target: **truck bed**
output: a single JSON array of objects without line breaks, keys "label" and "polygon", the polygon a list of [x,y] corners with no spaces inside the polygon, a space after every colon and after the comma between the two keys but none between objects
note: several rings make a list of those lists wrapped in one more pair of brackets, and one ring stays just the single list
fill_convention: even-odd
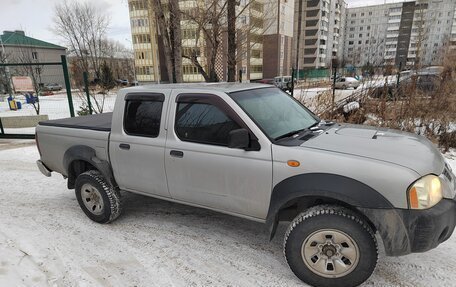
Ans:
[{"label": "truck bed", "polygon": [[110,132],[111,130],[112,113],[103,113],[99,114],[70,118],[60,119],[44,121],[40,122],[39,125],[46,126],[62,127],[80,129],[100,131],[105,131]]}]

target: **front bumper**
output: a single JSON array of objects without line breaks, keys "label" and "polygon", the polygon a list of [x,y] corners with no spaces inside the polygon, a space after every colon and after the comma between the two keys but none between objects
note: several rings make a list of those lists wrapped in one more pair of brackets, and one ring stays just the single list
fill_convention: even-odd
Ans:
[{"label": "front bumper", "polygon": [[394,209],[368,209],[360,208],[360,211],[364,213],[371,221],[374,225],[382,238],[385,248],[386,255],[395,256],[405,255],[410,253],[423,252],[427,251],[436,247],[450,237],[455,229],[456,221],[456,200],[444,199],[436,205],[430,209],[422,210]]}]

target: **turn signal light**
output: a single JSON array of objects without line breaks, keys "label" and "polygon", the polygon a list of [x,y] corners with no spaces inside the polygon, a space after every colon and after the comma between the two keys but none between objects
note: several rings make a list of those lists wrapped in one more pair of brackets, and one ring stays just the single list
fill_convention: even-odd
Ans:
[{"label": "turn signal light", "polygon": [[415,187],[412,187],[409,192],[410,206],[412,208],[417,209],[419,208],[419,204],[417,191]]},{"label": "turn signal light", "polygon": [[295,160],[288,160],[287,163],[288,166],[293,167],[298,167],[300,166],[300,162]]}]

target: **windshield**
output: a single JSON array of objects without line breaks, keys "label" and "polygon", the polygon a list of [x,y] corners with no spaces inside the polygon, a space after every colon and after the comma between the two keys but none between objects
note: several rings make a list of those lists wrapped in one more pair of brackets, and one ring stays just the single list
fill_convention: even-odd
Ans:
[{"label": "windshield", "polygon": [[270,139],[277,139],[282,137],[291,133],[296,133],[312,126],[319,122],[319,119],[298,102],[282,91],[276,88],[263,88],[230,93],[231,98],[242,108]]}]

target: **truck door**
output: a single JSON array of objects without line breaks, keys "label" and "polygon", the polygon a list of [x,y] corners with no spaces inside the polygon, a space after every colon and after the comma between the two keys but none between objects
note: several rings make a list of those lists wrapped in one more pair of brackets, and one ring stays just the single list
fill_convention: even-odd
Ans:
[{"label": "truck door", "polygon": [[[166,111],[168,100],[164,94],[154,93],[136,93],[138,92],[125,95],[124,112],[119,111],[114,114],[113,123],[116,123],[113,127],[110,140],[110,156],[116,181],[121,189],[139,193],[156,195],[166,197],[170,197],[168,190],[164,165],[164,154],[166,135],[165,125]],[[117,102],[116,106],[121,103]]]},{"label": "truck door", "polygon": [[[272,168],[271,145],[250,119],[239,116],[239,112],[244,113],[226,93],[212,94],[203,91],[189,94],[174,92],[168,120],[168,131],[165,155],[165,163],[170,193],[174,199],[207,207],[226,212],[262,219],[266,217],[270,199],[272,180]],[[251,137],[258,145],[256,150],[245,150],[228,147],[229,131],[244,128],[248,130]]]}]

